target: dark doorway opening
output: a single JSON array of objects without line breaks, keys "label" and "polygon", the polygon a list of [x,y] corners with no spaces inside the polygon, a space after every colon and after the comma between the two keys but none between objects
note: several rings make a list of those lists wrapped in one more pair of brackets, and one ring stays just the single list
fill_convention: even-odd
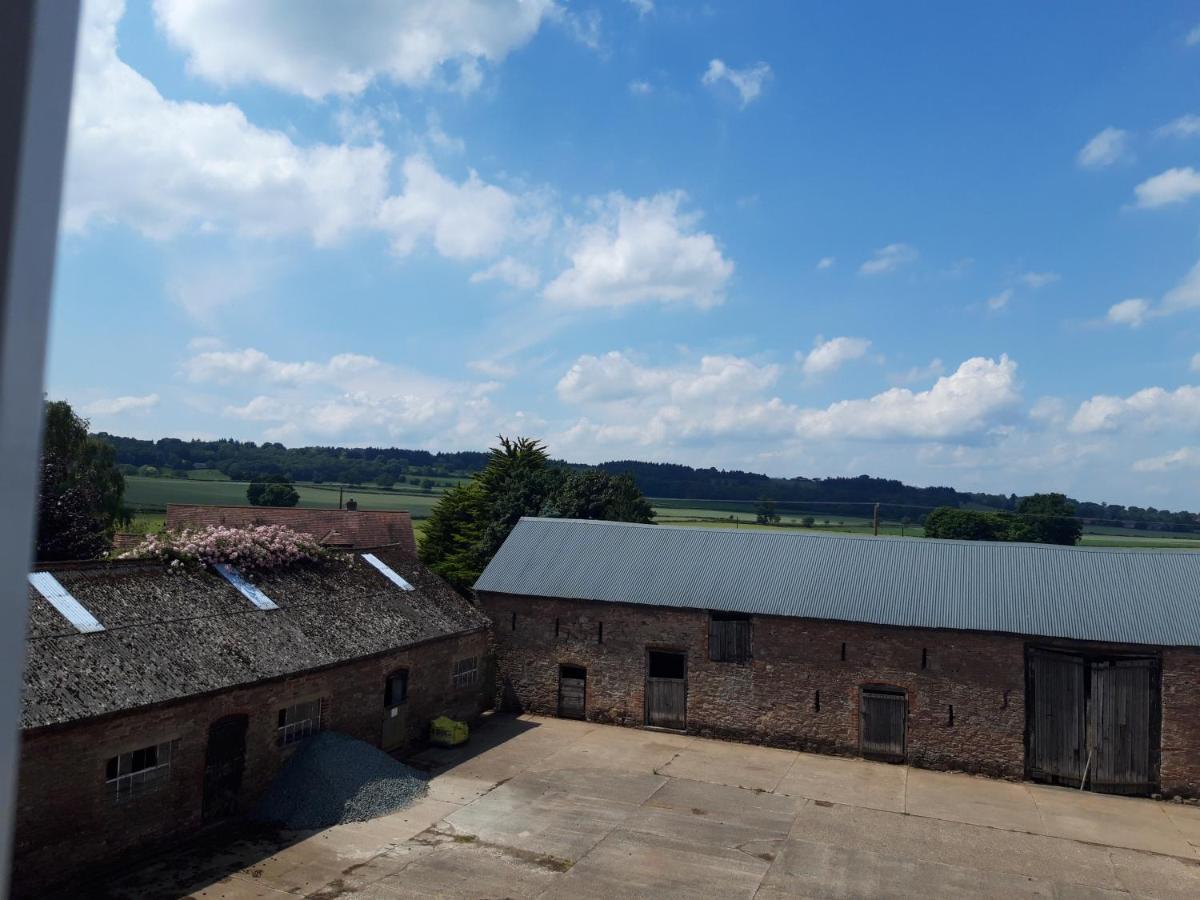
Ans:
[{"label": "dark doorway opening", "polygon": [[860,718],[860,752],[864,757],[892,762],[901,762],[905,760],[907,705],[906,693],[903,689],[888,687],[863,687],[861,691]]},{"label": "dark doorway opening", "polygon": [[558,715],[563,718],[586,719],[586,668],[572,665],[562,665],[559,669],[559,692]]},{"label": "dark doorway opening", "polygon": [[650,650],[647,656],[646,701],[646,725],[677,730],[686,730],[687,658],[686,653]]},{"label": "dark doorway opening", "polygon": [[406,735],[407,701],[409,681],[409,673],[407,669],[400,669],[391,673],[385,681],[384,700],[384,713],[382,739],[382,748],[386,751],[399,750],[405,743]]},{"label": "dark doorway opening", "polygon": [[235,815],[238,811],[238,799],[244,773],[246,738],[248,715],[229,715],[216,721],[209,728],[204,776],[204,789],[202,819],[207,822]]}]

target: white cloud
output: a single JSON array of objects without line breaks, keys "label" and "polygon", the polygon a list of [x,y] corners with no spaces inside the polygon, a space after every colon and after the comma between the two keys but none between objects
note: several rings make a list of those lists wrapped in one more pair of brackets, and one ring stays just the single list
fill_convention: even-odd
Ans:
[{"label": "white cloud", "polygon": [[733,356],[703,356],[697,365],[670,367],[643,366],[619,351],[611,351],[601,356],[581,355],[555,386],[561,400],[574,404],[609,403],[634,399],[676,404],[703,403],[746,397],[769,387],[777,381],[780,371],[777,365],[758,365],[748,360]]},{"label": "white cloud", "polygon": [[604,44],[601,13],[595,8],[578,12],[562,7],[555,7],[554,16],[566,30],[570,37],[587,48],[603,56],[607,56],[607,49]]},{"label": "white cloud", "polygon": [[821,258],[817,263],[815,268],[818,270],[827,270],[833,267],[836,261],[835,257],[829,256]]},{"label": "white cloud", "polygon": [[1020,396],[1016,381],[1016,363],[1003,354],[998,361],[981,357],[968,359],[952,374],[942,377],[928,390],[917,392],[904,388],[893,388],[867,399],[839,401],[822,410],[803,411],[798,417],[797,430],[802,437],[813,439],[846,439],[882,440],[892,438],[936,440],[960,439],[983,434],[995,426],[997,418],[1017,405]]},{"label": "white cloud", "polygon": [[872,275],[888,273],[903,265],[911,263],[919,257],[916,249],[906,243],[893,243],[877,250],[872,258],[862,263],[859,270],[861,274]]},{"label": "white cloud", "polygon": [[1138,184],[1134,189],[1138,206],[1142,208],[1154,208],[1184,202],[1200,193],[1200,173],[1190,167],[1169,169]]},{"label": "white cloud", "polygon": [[1200,135],[1200,115],[1190,114],[1185,114],[1156,129],[1155,134],[1160,137],[1178,137],[1185,138]]},{"label": "white cloud", "polygon": [[628,89],[632,94],[643,96],[648,95],[653,92],[653,86],[649,81],[642,79],[633,79],[628,84]]},{"label": "white cloud", "polygon": [[701,80],[703,84],[711,86],[723,81],[729,82],[736,90],[740,98],[742,109],[761,95],[764,84],[772,75],[770,66],[764,62],[758,62],[741,69],[735,69],[728,66],[720,59],[712,59]]},{"label": "white cloud", "polygon": [[192,382],[240,383],[248,381],[293,385],[335,380],[354,374],[380,369],[383,365],[377,358],[360,354],[344,353],[333,356],[326,362],[279,362],[253,347],[237,350],[213,350],[198,353],[185,361],[182,368],[184,374]]},{"label": "white cloud", "polygon": [[1031,420],[1049,426],[1057,426],[1066,421],[1068,411],[1066,404],[1061,398],[1052,396],[1045,396],[1038,399],[1030,409],[1029,416]]},{"label": "white cloud", "polygon": [[1191,358],[1189,367],[1193,371],[1200,372],[1200,353],[1196,353]]},{"label": "white cloud", "polygon": [[1200,43],[1200,25],[1199,25],[1192,28],[1185,37],[1185,44],[1188,46],[1194,46]]},{"label": "white cloud", "polygon": [[379,225],[391,235],[393,250],[400,255],[410,254],[420,240],[430,239],[441,255],[458,259],[476,258],[494,254],[510,238],[517,223],[518,198],[499,187],[486,183],[472,170],[465,181],[456,183],[440,174],[426,157],[415,155],[406,159],[402,167],[404,186],[401,194],[388,198],[383,204],[379,214]]},{"label": "white cloud", "polygon": [[155,0],[156,19],[172,43],[187,53],[190,71],[220,85],[259,82],[315,99],[331,95],[359,95],[377,78],[408,87],[444,86],[467,92],[481,84],[483,64],[496,64],[531,40],[543,22],[562,11],[552,0],[407,0],[403,3],[369,2],[346,5],[333,3],[295,3],[290,0],[257,0],[253,4],[232,0]]},{"label": "white cloud", "polygon": [[653,13],[655,8],[654,0],[626,0],[627,3],[634,8],[640,17],[644,17]]},{"label": "white cloud", "polygon": [[1134,471],[1146,473],[1168,471],[1185,468],[1200,468],[1200,448],[1194,447],[1183,447],[1172,452],[1157,456],[1137,460],[1131,465]]},{"label": "white cloud", "polygon": [[1006,289],[988,298],[985,302],[987,309],[991,311],[998,311],[1004,309],[1008,304],[1013,294],[1013,289]]},{"label": "white cloud", "polygon": [[1060,275],[1053,272],[1035,272],[1031,271],[1023,274],[1019,277],[1019,281],[1024,285],[1032,289],[1037,289],[1056,282],[1060,280]]},{"label": "white cloud", "polygon": [[128,412],[141,412],[149,410],[159,405],[160,398],[157,392],[142,396],[121,396],[93,401],[83,406],[82,410],[85,415],[92,416],[113,416]]},{"label": "white cloud", "polygon": [[171,101],[162,97],[154,86],[117,57],[116,30],[124,8],[118,0],[99,0],[85,4],[81,25],[65,187],[64,226],[69,233],[83,231],[90,223],[123,222],[151,238],[165,239],[184,231],[229,230],[245,236],[310,235],[317,244],[329,244],[349,231],[370,225],[386,192],[389,154],[383,147],[317,144],[299,146],[283,133],[256,127],[236,105]]},{"label": "white cloud", "polygon": [[491,378],[505,380],[512,378],[517,373],[517,367],[513,364],[494,359],[480,359],[467,362],[469,368]]},{"label": "white cloud", "polygon": [[1200,261],[1186,275],[1181,281],[1167,292],[1162,298],[1160,314],[1169,314],[1192,309],[1200,307]]},{"label": "white cloud", "polygon": [[926,366],[915,366],[904,372],[896,373],[889,376],[889,381],[895,385],[906,385],[924,382],[943,374],[945,370],[943,362],[940,358],[934,358]]},{"label": "white cloud", "polygon": [[490,281],[497,280],[519,290],[531,290],[537,287],[540,282],[540,276],[537,269],[510,256],[501,259],[487,268],[472,274],[469,279],[471,283],[484,283]]},{"label": "white cloud", "polygon": [[1131,298],[1112,305],[1107,312],[1106,318],[1109,323],[1129,326],[1134,328],[1139,327],[1144,321],[1150,310],[1151,302],[1140,298]]},{"label": "white cloud", "polygon": [[617,192],[591,204],[597,220],[575,228],[568,251],[571,265],[544,288],[544,297],[554,302],[577,307],[621,307],[641,302],[690,303],[703,308],[720,304],[735,265],[723,255],[712,235],[696,229],[698,215],[679,211],[686,197],[681,191],[632,200]]},{"label": "white cloud", "polygon": [[1127,157],[1129,150],[1129,132],[1113,127],[1107,127],[1090,139],[1078,153],[1077,162],[1081,167],[1095,169],[1107,167]]},{"label": "white cloud", "polygon": [[814,349],[807,354],[796,353],[797,360],[802,363],[802,369],[805,374],[811,377],[821,376],[835,371],[847,362],[862,358],[870,348],[872,341],[862,338],[841,336],[826,341],[818,337],[814,344]]},{"label": "white cloud", "polygon": [[1187,428],[1195,429],[1200,422],[1200,387],[1185,385],[1171,391],[1156,386],[1140,390],[1126,397],[1107,395],[1097,395],[1081,403],[1070,421],[1070,430],[1077,433],[1113,431],[1129,427],[1150,430]]}]

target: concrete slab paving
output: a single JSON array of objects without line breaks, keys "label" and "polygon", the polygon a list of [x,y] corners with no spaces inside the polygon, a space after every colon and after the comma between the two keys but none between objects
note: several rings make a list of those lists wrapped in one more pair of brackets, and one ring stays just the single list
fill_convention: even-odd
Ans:
[{"label": "concrete slab paving", "polygon": [[906,780],[910,771],[907,767],[847,758],[797,753],[795,763],[776,786],[776,792],[793,796],[904,813]]},{"label": "concrete slab paving", "polygon": [[531,717],[494,717],[475,731],[467,747],[422,753],[419,761],[431,769],[430,794],[393,815],[310,833],[284,832],[201,843],[165,856],[103,886],[102,896],[226,898],[304,896],[319,900],[359,897],[760,897],[1195,897],[1200,896],[1200,810],[1178,805],[923,771],[876,763],[710,741],[674,734]]},{"label": "concrete slab paving", "polygon": [[1026,785],[959,774],[913,769],[908,772],[904,811],[909,814],[1017,831],[1036,833],[1042,831],[1043,823],[1038,809]]}]

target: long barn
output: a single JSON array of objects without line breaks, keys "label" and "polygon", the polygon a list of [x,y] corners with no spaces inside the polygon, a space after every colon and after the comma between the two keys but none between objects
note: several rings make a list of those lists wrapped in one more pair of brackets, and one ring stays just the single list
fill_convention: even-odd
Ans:
[{"label": "long barn", "polygon": [[578,520],[522,519],[475,585],[479,603],[493,621],[504,703],[527,711],[818,751],[1052,782],[1117,793],[1197,795],[1200,785],[1200,554],[1012,544],[667,527]]}]

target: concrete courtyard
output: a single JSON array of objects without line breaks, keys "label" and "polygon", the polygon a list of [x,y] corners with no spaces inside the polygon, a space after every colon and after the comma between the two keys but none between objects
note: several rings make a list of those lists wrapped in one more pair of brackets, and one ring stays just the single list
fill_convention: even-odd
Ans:
[{"label": "concrete courtyard", "polygon": [[401,812],[363,824],[200,846],[164,857],[106,886],[105,896],[235,898],[312,897],[613,898],[976,897],[1200,897],[1200,808],[987,779],[564,720],[495,716],[478,729],[468,746],[451,751],[427,751],[417,759],[433,767],[429,795]]}]

